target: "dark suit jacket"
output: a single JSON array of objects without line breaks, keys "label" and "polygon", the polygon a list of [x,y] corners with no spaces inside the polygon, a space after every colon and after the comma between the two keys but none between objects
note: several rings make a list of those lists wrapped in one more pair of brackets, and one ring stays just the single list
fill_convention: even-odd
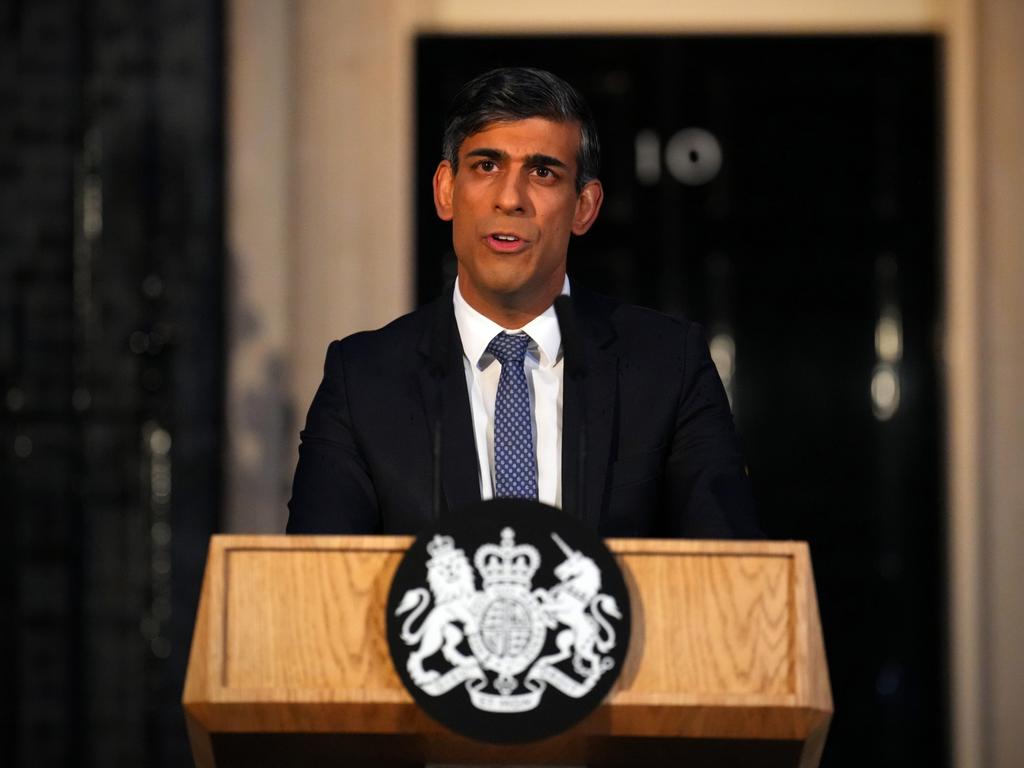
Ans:
[{"label": "dark suit jacket", "polygon": [[[699,325],[601,297],[573,284],[572,299],[581,332],[585,370],[578,379],[565,373],[563,396],[562,508],[581,516],[603,536],[736,538],[759,536],[752,497],[726,397]],[[301,441],[287,528],[289,533],[415,533],[434,518],[434,439],[440,424],[441,513],[480,500],[477,457],[460,342],[449,291],[438,300],[375,331],[355,334],[329,345],[323,379],[310,408]],[[583,509],[579,504],[580,445],[585,433]]]}]

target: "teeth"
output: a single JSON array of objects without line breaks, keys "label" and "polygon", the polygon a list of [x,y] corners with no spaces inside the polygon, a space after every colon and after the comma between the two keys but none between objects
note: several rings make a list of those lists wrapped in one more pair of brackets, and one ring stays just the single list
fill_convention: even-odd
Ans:
[{"label": "teeth", "polygon": [[495,239],[504,241],[513,242],[518,240],[516,236],[496,234],[494,237]]}]

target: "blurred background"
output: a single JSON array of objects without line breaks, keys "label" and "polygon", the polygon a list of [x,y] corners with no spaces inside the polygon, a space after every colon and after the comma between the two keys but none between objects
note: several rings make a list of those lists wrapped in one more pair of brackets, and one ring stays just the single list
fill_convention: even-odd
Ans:
[{"label": "blurred background", "polygon": [[208,537],[215,532],[283,531],[298,434],[331,339],[383,323],[433,297],[454,266],[448,229],[435,218],[428,182],[439,157],[444,108],[463,81],[496,65],[549,68],[575,84],[592,104],[601,132],[606,205],[594,230],[570,246],[570,274],[597,290],[703,323],[741,435],[768,536],[810,541],[836,708],[823,766],[1017,766],[1024,751],[1024,597],[1024,407],[1024,216],[1024,88],[1024,4],[1016,0],[719,0],[715,2],[521,2],[502,10],[460,0],[264,0],[8,1],[0,7],[0,501],[9,530],[3,546],[0,687],[10,707],[0,742],[0,764],[15,766],[182,766],[191,764],[179,702]]}]

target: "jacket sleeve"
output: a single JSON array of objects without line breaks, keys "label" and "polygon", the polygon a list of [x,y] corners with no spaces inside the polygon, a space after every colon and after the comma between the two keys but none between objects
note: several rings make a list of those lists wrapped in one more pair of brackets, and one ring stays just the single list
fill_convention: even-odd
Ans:
[{"label": "jacket sleeve", "polygon": [[328,347],[323,378],[308,412],[305,427],[300,434],[299,458],[294,477],[287,530],[291,534],[369,534],[379,532],[381,518],[377,496],[354,428],[346,385],[344,350],[344,342],[335,341]]},{"label": "jacket sleeve", "polygon": [[692,322],[686,333],[683,354],[683,380],[677,410],[675,428],[667,464],[668,532],[670,536],[701,538],[762,538],[751,488],[727,398],[700,326]]}]

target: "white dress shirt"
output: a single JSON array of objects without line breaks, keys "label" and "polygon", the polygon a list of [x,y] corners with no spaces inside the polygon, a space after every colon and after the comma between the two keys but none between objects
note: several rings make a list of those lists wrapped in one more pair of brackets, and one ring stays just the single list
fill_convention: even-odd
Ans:
[{"label": "white dress shirt", "polygon": [[[533,437],[537,460],[538,501],[557,507],[561,507],[561,448],[563,384],[563,369],[560,330],[553,305],[520,329],[505,329],[471,307],[463,298],[456,278],[453,297],[454,313],[464,352],[463,360],[477,451],[481,499],[491,499],[494,494],[494,413],[501,363],[486,350],[491,340],[502,331],[513,334],[525,331],[531,338],[524,363],[530,396]],[[565,278],[562,294],[569,295],[569,280]]]}]

